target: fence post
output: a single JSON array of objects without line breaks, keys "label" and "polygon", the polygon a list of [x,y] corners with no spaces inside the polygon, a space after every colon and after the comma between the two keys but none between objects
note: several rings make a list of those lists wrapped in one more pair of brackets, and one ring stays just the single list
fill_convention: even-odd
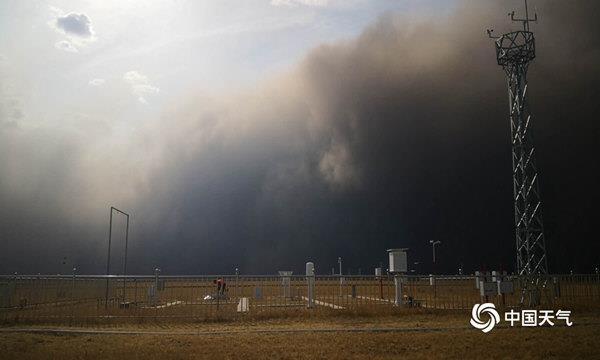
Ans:
[{"label": "fence post", "polygon": [[238,292],[239,274],[239,270],[237,267],[235,270],[236,279],[235,277],[235,286],[234,297],[237,298],[239,297]]},{"label": "fence post", "polygon": [[71,327],[73,320],[74,314],[75,296],[74,292],[75,288],[76,272],[76,267],[73,267],[72,271],[73,271],[72,275],[72,279],[71,298],[71,314],[69,324]]},{"label": "fence post", "polygon": [[314,290],[315,280],[314,267],[314,263],[310,262],[306,262],[306,268],[307,290],[307,307],[309,308],[313,308],[314,306]]},{"label": "fence post", "polygon": [[436,275],[431,274],[430,277],[430,285],[434,286],[433,287],[433,296],[434,308],[437,309],[437,282],[435,276]]}]

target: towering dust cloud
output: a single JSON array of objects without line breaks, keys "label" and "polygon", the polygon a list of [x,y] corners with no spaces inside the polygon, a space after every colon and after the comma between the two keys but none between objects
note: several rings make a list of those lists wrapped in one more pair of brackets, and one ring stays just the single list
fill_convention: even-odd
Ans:
[{"label": "towering dust cloud", "polygon": [[[110,204],[132,213],[129,268],[135,273],[147,273],[158,264],[165,273],[221,273],[239,267],[244,273],[262,273],[291,268],[298,269],[310,258],[326,273],[340,255],[349,268],[366,270],[384,261],[386,247],[411,247],[410,259],[420,262],[416,271],[429,271],[430,238],[444,241],[439,250],[440,272],[487,267],[514,268],[514,245],[510,145],[507,100],[503,75],[494,62],[494,48],[484,31],[491,24],[511,23],[497,14],[519,7],[519,1],[498,5],[465,0],[448,16],[415,17],[410,14],[385,13],[357,38],[318,46],[291,70],[236,93],[211,94],[209,89],[193,93],[164,109],[160,121],[149,121],[125,140],[106,122],[81,127],[76,121],[66,121],[63,127],[23,127],[15,117],[14,104],[0,103],[0,200],[1,272],[60,272],[64,256],[79,266],[82,272],[102,272]],[[598,199],[596,162],[592,154],[598,139],[598,124],[593,120],[600,104],[598,92],[600,46],[595,18],[600,6],[592,1],[546,1],[538,5],[540,21],[535,30],[539,55],[528,74],[535,89],[530,100],[536,118],[535,133],[542,179],[550,271],[564,271],[577,264],[585,271],[597,261],[598,245],[590,242],[592,221],[588,211]]]}]

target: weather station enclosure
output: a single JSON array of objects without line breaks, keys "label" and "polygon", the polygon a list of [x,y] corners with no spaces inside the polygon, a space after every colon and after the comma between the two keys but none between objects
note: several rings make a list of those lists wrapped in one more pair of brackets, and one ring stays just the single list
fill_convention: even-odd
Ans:
[{"label": "weather station enclosure", "polygon": [[399,248],[395,249],[388,249],[389,259],[389,272],[394,275],[395,293],[395,298],[394,305],[398,306],[402,305],[403,301],[402,286],[402,280],[401,275],[406,273],[408,269],[407,264],[407,248]]},{"label": "weather station enclosure", "polygon": [[307,308],[314,308],[315,304],[315,267],[313,262],[306,262],[306,269],[307,291]]},{"label": "weather station enclosure", "polygon": [[409,250],[406,248],[400,248],[396,249],[388,249],[389,259],[389,273],[407,273],[407,255],[406,251]]},{"label": "weather station enclosure", "polygon": [[278,273],[282,280],[283,296],[283,297],[287,298],[291,298],[291,276],[293,275],[293,271],[278,271]]}]

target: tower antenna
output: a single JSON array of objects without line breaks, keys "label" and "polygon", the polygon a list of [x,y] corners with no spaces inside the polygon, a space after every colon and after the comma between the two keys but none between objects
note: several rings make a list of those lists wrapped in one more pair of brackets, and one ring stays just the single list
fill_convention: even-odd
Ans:
[{"label": "tower antenna", "polygon": [[516,247],[517,272],[522,280],[521,284],[523,290],[521,300],[522,304],[528,296],[530,305],[537,305],[540,301],[541,288],[545,286],[544,276],[548,274],[546,251],[539,186],[539,177],[535,159],[536,155],[532,137],[532,116],[528,101],[528,92],[527,71],[530,64],[536,57],[534,33],[530,31],[530,22],[537,22],[537,13],[533,18],[529,18],[528,4],[525,0],[525,18],[516,18],[514,11],[508,14],[513,22],[522,22],[523,30],[509,32],[499,36],[493,36],[493,30],[487,30],[488,36],[494,39],[496,51],[497,62],[505,71],[508,88],[511,134],[514,214]]},{"label": "tower antenna", "polygon": [[537,22],[537,13],[534,13],[534,18],[529,18],[528,5],[527,0],[525,0],[525,18],[521,19],[519,18],[515,18],[515,11],[513,11],[509,14],[511,18],[512,21],[517,22],[522,22],[523,24],[523,31],[529,32],[530,31],[529,22]]}]

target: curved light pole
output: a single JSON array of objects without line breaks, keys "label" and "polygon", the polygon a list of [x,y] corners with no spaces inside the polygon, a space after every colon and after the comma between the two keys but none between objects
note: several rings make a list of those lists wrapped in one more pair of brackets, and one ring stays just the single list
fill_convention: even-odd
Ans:
[{"label": "curved light pole", "polygon": [[435,267],[436,260],[435,253],[435,246],[441,244],[441,241],[437,240],[438,241],[430,240],[430,244],[432,244],[433,258],[433,266]]},{"label": "curved light pole", "polygon": [[107,266],[106,274],[107,276],[106,282],[105,299],[105,309],[107,308],[109,288],[110,263],[110,255],[112,235],[112,230],[113,210],[126,216],[126,232],[125,245],[124,264],[123,277],[124,275],[123,286],[123,294],[125,297],[125,280],[127,261],[128,238],[129,224],[129,214],[112,206],[110,208],[109,233],[108,243]]}]

